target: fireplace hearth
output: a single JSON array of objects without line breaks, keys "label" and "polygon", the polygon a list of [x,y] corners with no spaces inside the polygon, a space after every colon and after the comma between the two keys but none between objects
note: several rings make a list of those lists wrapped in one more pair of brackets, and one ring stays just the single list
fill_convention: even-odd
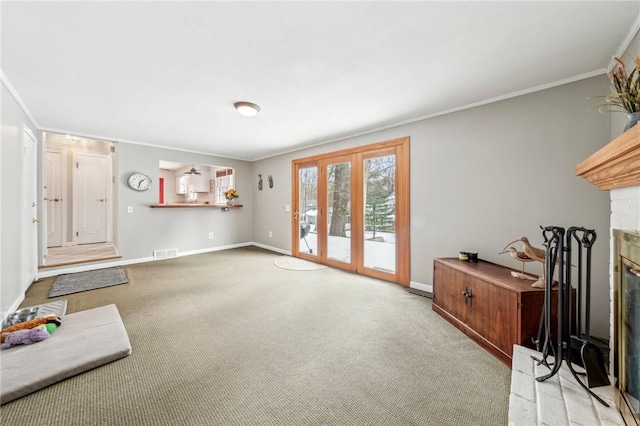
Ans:
[{"label": "fireplace hearth", "polygon": [[613,375],[616,379],[615,401],[627,425],[640,425],[640,235],[627,231],[613,229],[614,251],[613,258],[615,263],[614,274],[614,341],[612,346],[613,352]]}]

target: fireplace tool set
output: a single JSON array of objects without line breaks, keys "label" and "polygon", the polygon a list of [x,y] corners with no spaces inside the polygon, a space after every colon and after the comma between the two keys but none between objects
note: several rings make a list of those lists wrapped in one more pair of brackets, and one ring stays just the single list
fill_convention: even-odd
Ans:
[{"label": "fireplace tool set", "polygon": [[[541,229],[545,242],[545,301],[536,345],[538,351],[542,352],[542,359],[534,359],[552,370],[547,374],[535,379],[540,382],[547,380],[559,372],[562,362],[565,361],[573,376],[588,393],[605,406],[610,406],[590,389],[611,384],[606,371],[603,355],[599,348],[591,342],[590,331],[591,252],[592,246],[596,239],[596,231],[578,227],[571,227],[566,230],[560,227],[549,226]],[[551,330],[552,312],[552,288],[554,284],[554,272],[558,266],[557,317],[557,330],[554,337]],[[573,282],[572,271],[572,244],[574,239],[577,244],[577,280]],[[572,284],[576,284],[576,312],[572,312]],[[583,368],[585,372],[577,372],[574,368],[574,364]],[[544,332],[543,348],[539,346]],[[548,356],[553,356],[553,363],[548,362]],[[586,384],[578,376],[586,376]],[[575,335],[571,332],[574,324]],[[584,315],[584,328],[582,321]]]}]

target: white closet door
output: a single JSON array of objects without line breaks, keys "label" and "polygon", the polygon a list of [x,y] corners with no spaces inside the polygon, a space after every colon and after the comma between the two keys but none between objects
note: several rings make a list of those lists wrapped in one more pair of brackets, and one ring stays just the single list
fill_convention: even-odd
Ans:
[{"label": "white closet door", "polygon": [[73,178],[74,190],[74,242],[78,244],[84,244],[106,242],[107,228],[108,185],[109,177],[108,156],[85,154],[76,154]]},{"label": "white closet door", "polygon": [[58,247],[62,245],[63,227],[63,198],[62,175],[63,171],[62,162],[63,157],[61,152],[46,151],[46,186],[47,228],[47,247]]}]

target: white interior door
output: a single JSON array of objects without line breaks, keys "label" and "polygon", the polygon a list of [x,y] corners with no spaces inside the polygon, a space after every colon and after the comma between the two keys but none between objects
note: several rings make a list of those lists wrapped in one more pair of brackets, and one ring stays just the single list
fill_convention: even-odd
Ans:
[{"label": "white interior door", "polygon": [[64,222],[63,217],[63,171],[63,156],[61,152],[47,151],[46,156],[46,193],[45,197],[47,216],[47,247],[58,247],[62,245],[64,232],[63,227]]},{"label": "white interior door", "polygon": [[35,135],[25,126],[23,134],[23,161],[22,168],[23,198],[22,202],[23,210],[23,232],[24,236],[23,241],[22,259],[23,279],[23,290],[26,290],[35,279],[36,275],[38,261],[37,254],[37,236],[38,228],[37,205],[36,201],[37,193],[36,181],[37,173],[36,144],[37,144]]},{"label": "white interior door", "polygon": [[74,198],[74,242],[78,244],[84,244],[106,242],[107,228],[108,185],[110,168],[109,163],[109,156],[79,153],[75,155],[75,164],[73,176]]}]

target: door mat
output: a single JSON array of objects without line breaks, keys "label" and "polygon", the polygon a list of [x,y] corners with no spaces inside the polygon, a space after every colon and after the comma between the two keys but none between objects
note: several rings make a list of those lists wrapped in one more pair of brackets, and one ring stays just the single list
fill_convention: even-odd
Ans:
[{"label": "door mat", "polygon": [[122,267],[108,268],[76,273],[59,275],[56,279],[48,297],[51,298],[81,292],[128,283],[127,277]]},{"label": "door mat", "polygon": [[300,271],[304,271],[317,270],[327,268],[327,266],[298,258],[289,256],[281,256],[274,261],[275,265],[283,269]]}]

